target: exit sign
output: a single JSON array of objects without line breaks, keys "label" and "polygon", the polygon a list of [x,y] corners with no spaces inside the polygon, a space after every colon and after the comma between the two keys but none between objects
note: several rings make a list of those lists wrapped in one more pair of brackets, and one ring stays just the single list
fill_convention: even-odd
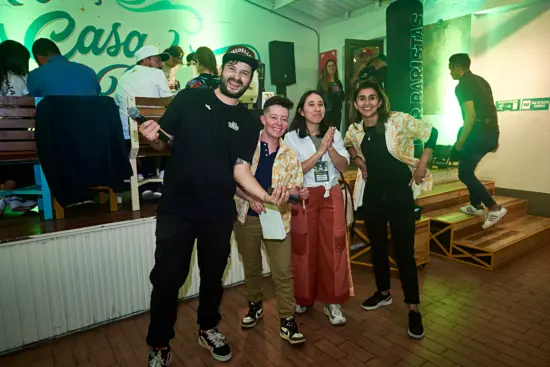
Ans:
[{"label": "exit sign", "polygon": [[520,109],[520,105],[521,101],[520,99],[516,99],[514,100],[496,101],[496,107],[497,111],[501,112],[506,111],[519,111]]},{"label": "exit sign", "polygon": [[550,109],[550,96],[545,98],[534,98],[516,99],[510,100],[496,101],[495,105],[498,112],[513,111],[541,111]]}]

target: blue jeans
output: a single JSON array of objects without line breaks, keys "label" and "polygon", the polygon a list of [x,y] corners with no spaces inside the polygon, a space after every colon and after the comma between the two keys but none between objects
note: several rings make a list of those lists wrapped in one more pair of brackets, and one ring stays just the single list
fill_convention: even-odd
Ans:
[{"label": "blue jeans", "polygon": [[483,185],[475,175],[475,169],[484,156],[490,152],[494,151],[498,147],[499,133],[483,133],[473,132],[468,138],[460,154],[459,165],[459,172],[458,176],[460,181],[466,185],[469,191],[471,206],[480,207],[482,202],[488,208],[497,204]]}]

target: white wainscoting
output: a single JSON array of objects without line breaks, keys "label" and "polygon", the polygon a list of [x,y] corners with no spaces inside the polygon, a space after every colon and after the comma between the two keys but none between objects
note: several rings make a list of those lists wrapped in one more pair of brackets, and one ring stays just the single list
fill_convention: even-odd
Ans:
[{"label": "white wainscoting", "polygon": [[[151,287],[148,277],[154,262],[154,244],[155,218],[148,218],[36,236],[30,239],[0,245],[0,353],[32,343],[64,334],[107,321],[148,310]],[[228,286],[244,281],[244,275],[236,244],[233,238],[231,256],[224,278],[224,285]],[[194,253],[190,275],[180,294],[181,299],[198,295],[200,281],[198,265]],[[269,267],[264,255],[264,272],[269,273]]]}]

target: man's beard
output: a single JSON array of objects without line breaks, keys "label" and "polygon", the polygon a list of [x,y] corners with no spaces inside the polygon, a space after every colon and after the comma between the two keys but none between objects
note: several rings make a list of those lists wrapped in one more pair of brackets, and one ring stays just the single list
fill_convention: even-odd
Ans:
[{"label": "man's beard", "polygon": [[[238,99],[245,93],[248,88],[250,84],[250,82],[248,85],[244,85],[243,83],[238,81],[233,78],[224,78],[223,75],[220,79],[219,89],[222,94],[228,97]],[[241,84],[241,88],[236,92],[233,92],[229,90],[227,85],[230,79],[232,82]]]}]

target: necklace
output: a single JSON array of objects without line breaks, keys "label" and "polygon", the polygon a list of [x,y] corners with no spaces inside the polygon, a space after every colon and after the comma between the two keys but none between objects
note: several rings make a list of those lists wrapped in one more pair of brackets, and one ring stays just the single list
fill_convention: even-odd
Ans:
[{"label": "necklace", "polygon": [[365,132],[367,136],[367,140],[370,141],[371,139],[372,134],[373,136],[372,131],[374,131],[373,127],[367,127],[365,130]]},{"label": "necklace", "polygon": [[363,122],[364,130],[367,136],[367,140],[370,141],[371,139],[373,129],[376,125],[376,124],[373,126],[365,126],[365,122]]}]

